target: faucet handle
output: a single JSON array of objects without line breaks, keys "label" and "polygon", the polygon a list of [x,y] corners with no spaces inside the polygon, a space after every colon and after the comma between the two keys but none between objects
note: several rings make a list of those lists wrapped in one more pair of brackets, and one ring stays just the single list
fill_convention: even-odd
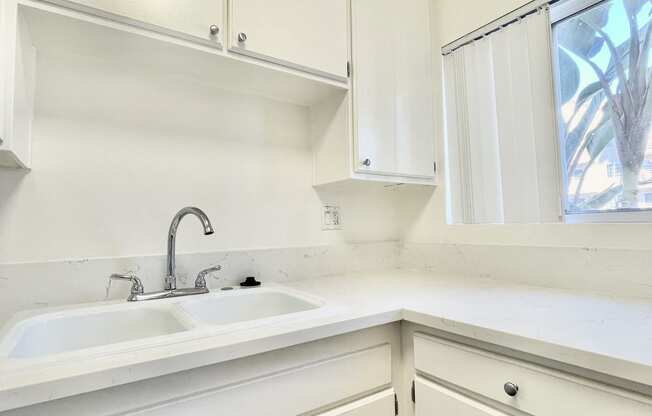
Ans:
[{"label": "faucet handle", "polygon": [[144,287],[141,280],[136,276],[132,274],[112,274],[110,277],[111,280],[117,280],[128,281],[132,283],[131,290],[131,296],[127,299],[130,301],[136,300],[134,296],[144,294]]},{"label": "faucet handle", "polygon": [[211,273],[216,271],[220,271],[222,266],[218,265],[217,266],[211,267],[203,270],[199,272],[195,281],[195,288],[206,288],[206,276]]}]

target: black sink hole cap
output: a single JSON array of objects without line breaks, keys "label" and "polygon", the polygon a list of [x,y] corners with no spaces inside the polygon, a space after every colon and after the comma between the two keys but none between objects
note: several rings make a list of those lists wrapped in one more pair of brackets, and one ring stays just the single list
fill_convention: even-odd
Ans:
[{"label": "black sink hole cap", "polygon": [[261,282],[256,280],[256,278],[254,277],[247,277],[244,279],[246,280],[241,283],[240,282],[240,286],[245,287],[253,287],[260,286],[261,284]]}]

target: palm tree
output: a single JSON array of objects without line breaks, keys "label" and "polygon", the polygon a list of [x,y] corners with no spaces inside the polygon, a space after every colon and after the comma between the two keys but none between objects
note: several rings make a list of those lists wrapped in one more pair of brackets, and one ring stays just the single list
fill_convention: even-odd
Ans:
[{"label": "palm tree", "polygon": [[[649,56],[652,28],[649,18],[651,11],[642,16],[645,4],[652,4],[651,0],[610,0],[557,25],[555,30],[558,46],[558,59],[561,76],[561,100],[565,103],[575,100],[573,113],[563,125],[567,173],[569,178],[575,172],[581,159],[588,154],[588,160],[581,175],[573,198],[569,198],[570,205],[577,209],[599,209],[616,197],[619,208],[636,208],[638,204],[639,179],[649,138],[652,119],[652,98],[649,93],[650,87],[650,73]],[[587,173],[605,148],[614,140],[623,176],[622,185],[615,185],[586,201],[580,201],[581,190]],[[626,26],[622,29],[628,32],[627,40],[617,45],[605,30],[610,17],[610,10],[619,2],[626,14]],[[581,67],[591,68],[595,81],[586,85],[579,91],[581,82]],[[605,47],[610,56],[608,65],[600,65],[595,58]]]}]

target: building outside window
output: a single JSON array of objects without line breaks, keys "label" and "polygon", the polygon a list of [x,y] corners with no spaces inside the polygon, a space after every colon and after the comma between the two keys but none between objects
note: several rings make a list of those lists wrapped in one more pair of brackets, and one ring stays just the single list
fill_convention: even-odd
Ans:
[{"label": "building outside window", "polygon": [[619,176],[622,176],[622,170],[620,164],[616,163],[611,163],[607,164],[607,175],[610,179],[611,178]]}]

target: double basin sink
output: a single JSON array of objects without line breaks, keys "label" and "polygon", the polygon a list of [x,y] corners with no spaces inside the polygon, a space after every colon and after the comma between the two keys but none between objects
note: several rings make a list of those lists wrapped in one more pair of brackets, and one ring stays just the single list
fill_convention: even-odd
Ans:
[{"label": "double basin sink", "polygon": [[143,341],[157,339],[161,341],[168,337],[203,329],[209,332],[230,331],[244,329],[278,320],[287,320],[323,308],[323,301],[304,294],[278,287],[274,288],[263,287],[252,289],[238,289],[226,292],[219,292],[176,300],[163,300],[114,304],[72,309],[38,315],[19,321],[6,332],[0,344],[0,357],[18,360],[52,356],[58,354],[90,349],[96,350],[119,344],[132,347]]}]

